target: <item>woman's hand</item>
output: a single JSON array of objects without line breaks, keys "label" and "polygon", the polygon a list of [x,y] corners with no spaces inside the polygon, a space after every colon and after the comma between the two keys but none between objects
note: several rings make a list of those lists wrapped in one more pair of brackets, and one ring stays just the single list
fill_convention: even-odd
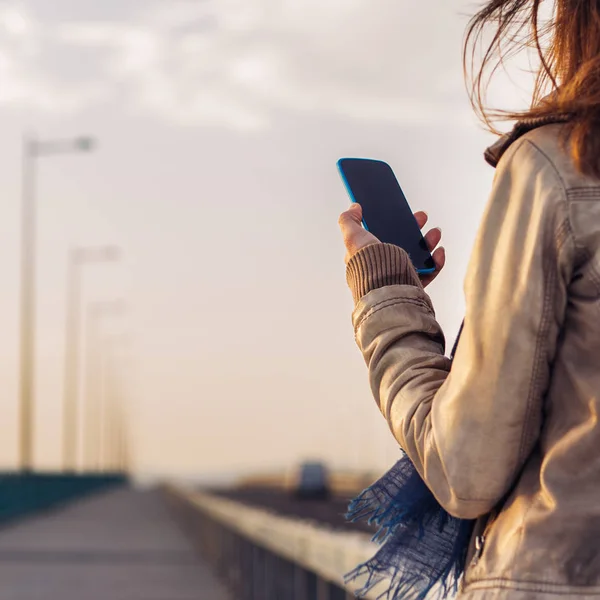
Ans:
[{"label": "woman's hand", "polygon": [[[340,217],[339,222],[347,252],[346,259],[346,264],[354,254],[364,247],[381,242],[376,237],[362,226],[362,208],[354,202]],[[424,238],[432,255],[436,268],[434,273],[421,276],[421,280],[424,287],[430,284],[438,275],[445,265],[445,248],[437,247],[441,240],[441,228],[434,228],[427,233]],[[425,212],[420,211],[413,214],[421,230],[426,224],[429,218]]]}]

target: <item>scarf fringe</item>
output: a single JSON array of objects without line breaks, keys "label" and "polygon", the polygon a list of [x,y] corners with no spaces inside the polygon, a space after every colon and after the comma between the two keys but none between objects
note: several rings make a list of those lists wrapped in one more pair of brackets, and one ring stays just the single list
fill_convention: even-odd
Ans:
[{"label": "scarf fringe", "polygon": [[351,583],[366,576],[366,582],[356,595],[361,598],[383,581],[389,580],[389,588],[379,596],[386,600],[423,600],[429,597],[439,599],[456,592],[463,573],[468,545],[473,531],[474,521],[457,519],[448,514],[439,504],[420,476],[407,456],[403,455],[401,459],[380,479],[364,491],[350,504],[346,518],[351,521],[365,520],[378,528],[372,539],[382,545],[374,557],[346,575],[346,582]]}]

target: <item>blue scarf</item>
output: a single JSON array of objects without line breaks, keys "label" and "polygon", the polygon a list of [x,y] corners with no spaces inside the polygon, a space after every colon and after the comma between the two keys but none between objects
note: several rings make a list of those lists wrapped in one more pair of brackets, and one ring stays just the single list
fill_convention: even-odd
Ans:
[{"label": "blue scarf", "polygon": [[[390,587],[379,597],[388,600],[423,600],[435,589],[435,598],[445,598],[450,592],[455,594],[464,571],[467,552],[475,521],[458,519],[450,515],[442,508],[420,476],[407,455],[403,454],[399,461],[380,479],[360,494],[349,506],[347,517],[350,521],[367,520],[378,527],[374,540],[380,543],[381,547],[374,557],[345,576],[348,583],[367,576],[365,586],[356,593],[362,597],[381,582],[387,580]],[[463,326],[462,325],[451,355],[453,360]]]}]

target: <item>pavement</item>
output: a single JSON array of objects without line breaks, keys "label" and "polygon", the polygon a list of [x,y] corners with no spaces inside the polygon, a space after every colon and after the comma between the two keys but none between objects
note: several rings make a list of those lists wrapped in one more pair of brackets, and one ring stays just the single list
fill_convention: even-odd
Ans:
[{"label": "pavement", "polygon": [[227,594],[195,551],[191,543],[168,513],[158,493],[121,489],[85,499],[58,510],[3,527],[0,531],[0,600],[228,600]]}]

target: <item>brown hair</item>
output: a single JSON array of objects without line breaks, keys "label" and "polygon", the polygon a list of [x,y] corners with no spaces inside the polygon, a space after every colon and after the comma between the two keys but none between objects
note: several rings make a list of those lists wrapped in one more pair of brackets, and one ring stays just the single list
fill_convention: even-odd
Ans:
[{"label": "brown hair", "polygon": [[[469,83],[471,101],[476,112],[490,130],[498,133],[492,122],[499,119],[512,120],[545,117],[568,117],[567,137],[569,150],[579,170],[584,173],[600,178],[600,0],[552,0],[552,13],[550,18],[544,20],[540,13],[545,0],[490,0],[469,22],[465,42],[463,58],[466,78]],[[485,95],[489,81],[506,58],[514,56],[518,51],[534,48],[539,61],[531,107],[521,112],[490,110],[485,107]],[[482,59],[478,63],[475,59],[489,25],[495,26],[491,41],[485,48]]]}]

